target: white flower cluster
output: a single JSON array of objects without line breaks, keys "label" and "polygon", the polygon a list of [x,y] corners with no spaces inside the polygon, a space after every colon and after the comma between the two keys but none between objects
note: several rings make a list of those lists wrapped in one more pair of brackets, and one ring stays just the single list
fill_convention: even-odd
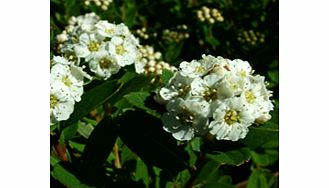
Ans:
[{"label": "white flower cluster", "polygon": [[259,32],[255,32],[252,30],[247,30],[249,31],[244,31],[239,33],[238,36],[237,40],[242,43],[248,43],[252,45],[253,46],[254,46],[258,43],[264,43],[265,41],[265,35]]},{"label": "white flower cluster", "polygon": [[203,22],[207,21],[208,23],[213,24],[216,22],[223,22],[224,20],[223,16],[221,14],[218,9],[215,8],[211,9],[205,6],[204,6],[199,10],[197,12],[197,16],[200,21]]},{"label": "white flower cluster", "polygon": [[94,12],[77,17],[73,17],[69,20],[69,24],[63,32],[57,36],[57,40],[60,44],[60,51],[63,56],[56,56],[51,60],[50,83],[50,114],[51,124],[55,124],[59,121],[67,120],[74,109],[75,102],[79,102],[83,93],[84,78],[91,80],[93,76],[106,80],[119,71],[121,67],[128,65],[134,64],[136,69],[136,63],[140,56],[138,48],[138,41],[130,32],[127,26],[121,23],[117,25],[100,19]]},{"label": "white flower cluster", "polygon": [[153,47],[151,46],[146,45],[139,48],[141,57],[139,61],[137,62],[136,63],[136,72],[140,74],[142,73],[148,75],[161,75],[163,70],[165,69],[173,71],[177,70],[176,69],[176,68],[161,60],[161,56],[162,56],[161,52],[155,52]]},{"label": "white flower cluster", "polygon": [[84,4],[87,6],[90,6],[90,3],[93,2],[96,6],[101,7],[102,10],[106,11],[108,8],[109,4],[113,2],[113,0],[84,0]]},{"label": "white flower cluster", "polygon": [[85,77],[90,78],[82,69],[82,68],[77,66],[72,62],[68,61],[66,58],[58,56],[54,56],[52,60],[50,75],[50,120],[52,125],[58,122],[58,121],[67,120],[74,109],[75,102],[79,102],[83,93],[83,83],[84,85],[83,78]]},{"label": "white flower cluster", "polygon": [[170,42],[175,42],[177,43],[181,41],[182,40],[186,39],[190,37],[188,32],[187,30],[187,26],[183,24],[184,25],[179,25],[175,28],[177,29],[171,30],[167,29],[163,30],[162,35],[162,39],[167,41]]},{"label": "white flower cluster", "polygon": [[111,77],[111,75],[116,74],[120,69],[122,67],[133,64],[137,59],[139,55],[138,48],[138,40],[132,35],[127,27],[123,23],[116,25],[100,19],[95,13],[90,13],[82,16],[73,17],[69,20],[69,24],[61,34],[57,36],[57,40],[62,43],[61,48],[61,52],[65,54],[73,54],[77,59],[77,64],[87,64],[91,72],[95,73],[96,76],[105,80]]},{"label": "white flower cluster", "polygon": [[193,60],[190,62],[182,62],[179,69],[170,80],[167,86],[160,89],[158,97],[166,104],[167,112],[161,117],[166,131],[172,133],[173,137],[179,140],[189,140],[198,135],[202,136],[209,133],[215,136],[219,140],[229,140],[236,141],[245,137],[249,131],[248,127],[255,123],[263,123],[271,118],[269,112],[273,109],[273,105],[270,99],[272,92],[266,89],[265,78],[259,75],[253,75],[253,72],[248,62],[237,59],[231,60],[220,57],[214,57],[210,55],[203,55],[201,60]]}]

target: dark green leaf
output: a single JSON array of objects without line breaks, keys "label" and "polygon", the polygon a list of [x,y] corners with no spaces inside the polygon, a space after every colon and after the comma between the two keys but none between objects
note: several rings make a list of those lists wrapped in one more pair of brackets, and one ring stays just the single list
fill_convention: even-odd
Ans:
[{"label": "dark green leaf", "polygon": [[134,0],[127,0],[129,1],[125,1],[125,5],[126,5],[124,9],[125,17],[124,22],[128,27],[132,27],[135,23],[137,15],[137,8],[136,4]]},{"label": "dark green leaf", "polygon": [[278,127],[277,125],[270,122],[269,122],[264,125],[261,125],[257,127],[250,127],[250,130],[248,134],[245,139],[241,140],[241,142],[245,144],[247,146],[252,149],[255,149],[260,147],[268,142],[272,142],[272,145],[277,145],[278,147],[279,131]]},{"label": "dark green leaf", "polygon": [[123,84],[126,83],[137,76],[138,75],[134,72],[127,71],[118,81],[118,82]]},{"label": "dark green leaf", "polygon": [[108,118],[104,118],[95,128],[89,137],[84,150],[83,157],[84,174],[87,179],[88,177],[88,182],[92,184],[98,183],[100,177],[102,179],[103,165],[112,150],[116,140],[117,136],[116,126],[112,119]]},{"label": "dark green leaf", "polygon": [[136,175],[135,176],[137,181],[141,179],[142,181],[143,179],[144,184],[147,185],[148,185],[149,180],[147,179],[149,179],[148,175],[148,171],[147,167],[144,162],[140,159],[137,160],[136,169],[136,173],[135,171]]},{"label": "dark green leaf", "polygon": [[173,75],[174,73],[172,71],[165,69],[164,69],[161,75],[161,78],[163,85],[167,85],[169,82],[169,81]]},{"label": "dark green leaf", "polygon": [[68,187],[69,188],[90,188],[92,187],[82,184],[77,178],[77,177],[68,171],[59,164],[56,164],[54,167],[52,173],[51,171],[52,176],[64,185]]},{"label": "dark green leaf", "polygon": [[113,93],[117,90],[118,86],[116,80],[110,80],[112,81],[107,81],[102,84],[83,94],[82,97],[81,101],[75,104],[75,108],[69,119],[63,122],[62,126],[68,126],[76,122],[89,113],[89,112],[109,99]]},{"label": "dark green leaf", "polygon": [[71,141],[69,141],[69,145],[73,148],[80,152],[81,153],[83,153],[85,146],[85,144],[78,143]]},{"label": "dark green leaf", "polygon": [[272,164],[279,159],[279,154],[277,150],[265,150],[265,152],[263,153],[259,153],[252,151],[251,154],[252,160],[257,164],[261,166],[267,166],[271,164]]},{"label": "dark green leaf", "polygon": [[247,188],[268,188],[267,181],[265,175],[259,170],[254,170],[251,174],[248,180],[248,183]]},{"label": "dark green leaf", "polygon": [[145,101],[150,95],[150,93],[148,92],[132,92],[128,94],[123,97],[128,100],[130,103],[139,108],[143,110],[144,110],[151,115],[156,116],[154,117],[160,118],[161,116],[159,113],[158,115],[156,111],[149,108],[144,105]]},{"label": "dark green leaf", "polygon": [[239,149],[227,151],[215,151],[210,154],[207,154],[206,156],[212,159],[221,165],[225,164],[232,165],[236,165],[238,166],[242,164],[250,159],[250,150],[247,148],[241,148]]},{"label": "dark green leaf", "polygon": [[179,43],[174,43],[168,46],[166,50],[165,57],[166,62],[175,62],[179,56],[181,52],[183,45],[183,43],[181,42]]},{"label": "dark green leaf", "polygon": [[175,173],[188,167],[186,156],[186,154],[182,148],[177,146],[176,141],[171,135],[165,132],[162,128],[161,121],[154,117],[140,111],[136,110],[137,111],[127,111],[124,115],[120,117],[119,122],[120,124],[119,135],[123,142],[134,152],[147,164],[156,166],[175,174]]},{"label": "dark green leaf", "polygon": [[131,92],[144,91],[148,91],[150,88],[150,83],[151,79],[142,75],[138,76],[137,76],[133,79],[128,80],[127,82],[121,85],[118,91],[113,94],[113,96],[111,96],[109,100],[110,104],[114,104],[118,101],[122,99],[124,96],[125,95],[130,93]]},{"label": "dark green leaf", "polygon": [[61,143],[65,143],[74,137],[77,131],[79,126],[78,123],[75,123],[69,126],[64,128],[62,132],[60,137],[60,141]]},{"label": "dark green leaf", "polygon": [[220,164],[217,162],[213,160],[208,160],[203,166],[199,174],[196,182],[199,184],[199,183],[203,184],[210,183],[208,182],[212,179],[217,179],[221,176],[220,175],[218,172],[218,168],[220,167]]}]

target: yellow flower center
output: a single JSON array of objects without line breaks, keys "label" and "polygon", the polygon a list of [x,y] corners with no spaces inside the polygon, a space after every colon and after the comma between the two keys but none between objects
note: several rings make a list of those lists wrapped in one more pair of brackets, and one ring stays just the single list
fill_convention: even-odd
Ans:
[{"label": "yellow flower center", "polygon": [[250,90],[246,92],[245,95],[246,101],[249,103],[253,103],[254,102],[256,98],[252,91]]},{"label": "yellow flower center", "polygon": [[109,28],[104,31],[109,34],[113,34],[114,32],[115,31],[111,28]]},{"label": "yellow flower center", "polygon": [[50,107],[51,109],[56,108],[54,107],[58,104],[58,100],[56,96],[52,95],[50,95]]},{"label": "yellow flower center", "polygon": [[217,90],[213,88],[207,88],[204,93],[203,95],[204,95],[205,100],[207,100],[209,102],[215,100],[217,97]]},{"label": "yellow flower center", "polygon": [[247,76],[247,72],[243,70],[241,71],[240,72],[240,76],[242,77],[246,77]]},{"label": "yellow flower center", "polygon": [[199,66],[194,70],[198,73],[204,73],[205,72],[205,68],[203,66]]},{"label": "yellow flower center", "polygon": [[178,93],[180,94],[177,94],[181,97],[185,97],[189,91],[190,90],[190,86],[179,86],[178,89]]},{"label": "yellow flower center", "polygon": [[72,84],[72,83],[68,76],[67,75],[63,77],[62,80],[62,81],[66,86],[70,87]]},{"label": "yellow flower center", "polygon": [[103,58],[99,61],[100,68],[101,67],[103,69],[108,69],[113,63],[114,65],[114,61],[112,59],[105,57]]},{"label": "yellow flower center", "polygon": [[176,116],[176,119],[180,121],[182,123],[180,124],[187,125],[185,124],[189,125],[193,125],[192,124],[194,120],[194,114],[185,109],[184,108],[180,114]]},{"label": "yellow flower center", "polygon": [[100,43],[96,41],[93,41],[88,44],[88,49],[90,52],[94,52],[98,51],[100,47]]},{"label": "yellow flower center", "polygon": [[123,45],[117,45],[116,48],[116,53],[120,55],[124,54],[125,53],[125,49],[124,49]]},{"label": "yellow flower center", "polygon": [[240,117],[238,112],[234,110],[228,110],[225,115],[224,117],[224,121],[229,125],[231,125],[237,122],[239,122]]}]

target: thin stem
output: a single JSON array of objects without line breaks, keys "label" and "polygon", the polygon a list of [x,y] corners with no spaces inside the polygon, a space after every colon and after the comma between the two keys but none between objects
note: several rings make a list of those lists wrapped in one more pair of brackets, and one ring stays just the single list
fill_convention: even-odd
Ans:
[{"label": "thin stem", "polygon": [[191,169],[190,170],[191,176],[187,183],[185,184],[184,188],[193,188],[194,186],[194,184],[201,171],[201,170],[204,165],[206,161],[205,154],[202,152],[201,152],[198,158],[195,166]]},{"label": "thin stem", "polygon": [[119,149],[117,144],[116,142],[113,148],[114,156],[115,156],[114,161],[114,165],[116,169],[120,169],[122,168],[120,160],[119,151]]}]

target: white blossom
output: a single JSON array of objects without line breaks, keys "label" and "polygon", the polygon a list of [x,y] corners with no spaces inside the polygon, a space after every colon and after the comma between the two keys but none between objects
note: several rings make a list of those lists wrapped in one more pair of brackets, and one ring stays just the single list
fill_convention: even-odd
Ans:
[{"label": "white blossom", "polygon": [[213,115],[214,120],[210,123],[209,128],[211,129],[209,132],[214,135],[215,135],[218,140],[227,140],[236,141],[243,138],[247,135],[248,131],[248,127],[253,123],[255,119],[248,108],[247,109],[241,98],[231,98],[219,104],[217,109]]},{"label": "white blossom", "polygon": [[107,47],[106,47],[109,53],[116,61],[121,67],[125,67],[124,66],[133,64],[137,59],[138,55],[138,51],[136,46],[134,43],[134,41],[129,38],[120,37],[118,36],[114,36],[111,40],[111,41],[107,43]]},{"label": "white blossom", "polygon": [[[271,118],[270,111],[273,111],[273,105],[270,99],[273,93],[266,88],[265,77],[258,75],[253,75],[253,70],[248,62],[239,59],[231,60],[221,57],[216,57],[209,55],[203,55],[202,59],[189,62],[182,62],[179,69],[170,80],[168,84],[160,89],[156,98],[161,104],[167,105],[168,112],[164,114],[162,118],[165,130],[172,133],[175,138],[179,140],[188,140],[196,136],[201,136],[205,134],[202,130],[213,135],[219,140],[227,140],[236,141],[245,137],[249,131],[248,127],[254,123],[259,124],[266,122]],[[206,116],[202,111],[202,110],[207,112]],[[196,118],[201,113],[201,118]],[[200,108],[201,105],[207,108]],[[196,124],[195,120],[200,120]]]},{"label": "white blossom", "polygon": [[50,96],[50,116],[51,124],[53,124],[59,121],[67,120],[70,116],[74,109],[74,101],[72,97],[70,96],[70,92],[67,88],[63,88],[61,83],[58,82],[60,81],[56,81],[51,83]]},{"label": "white blossom", "polygon": [[188,140],[192,139],[196,135],[204,135],[207,131],[207,127],[208,119],[207,117],[209,113],[209,104],[201,98],[192,98],[187,100],[178,99],[172,101],[167,104],[167,108],[168,112],[163,115],[162,119],[164,126],[164,130],[171,133],[177,140]]},{"label": "white blossom", "polygon": [[70,67],[67,65],[60,64],[56,64],[51,67],[50,78],[50,82],[51,84],[56,83],[56,86],[63,88],[67,91],[68,91],[70,97],[74,100],[78,102],[81,100],[81,96],[83,93],[83,80],[80,80],[72,74]]},{"label": "white blossom", "polygon": [[113,58],[109,55],[107,51],[103,50],[101,51],[100,51],[94,59],[90,61],[89,66],[91,71],[95,73],[98,76],[107,80],[112,75],[117,73],[120,69],[120,67],[114,58]]}]

